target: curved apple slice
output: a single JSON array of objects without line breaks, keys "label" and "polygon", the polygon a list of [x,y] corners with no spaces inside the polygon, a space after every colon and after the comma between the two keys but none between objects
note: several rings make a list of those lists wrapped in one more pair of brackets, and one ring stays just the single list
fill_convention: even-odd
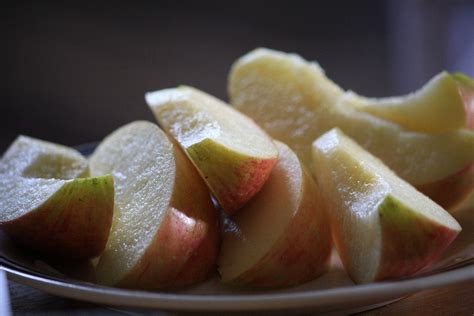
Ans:
[{"label": "curved apple slice", "polygon": [[112,176],[108,175],[100,177],[84,178],[69,180],[29,178],[7,175],[0,175],[0,225],[13,239],[30,248],[54,256],[83,259],[96,257],[104,250],[111,226],[114,203],[114,188]]},{"label": "curved apple slice", "polygon": [[474,192],[474,162],[467,167],[455,174],[437,182],[422,185],[417,187],[418,190],[429,197],[434,200],[445,209],[454,210],[467,199],[472,192]]},{"label": "curved apple slice", "polygon": [[161,127],[179,143],[195,166],[226,213],[231,214],[240,208],[258,192],[267,179],[277,159],[277,150],[272,141],[253,121],[219,100],[205,93],[190,87],[180,87],[173,89],[166,89],[146,94],[146,100]]},{"label": "curved apple slice", "polygon": [[85,177],[89,174],[88,161],[77,150],[61,145],[21,135],[10,145],[0,161],[0,174],[8,174],[31,178],[43,178],[72,179],[80,177]]},{"label": "curved apple slice", "polygon": [[313,157],[317,178],[329,208],[333,237],[337,250],[346,269],[353,280],[360,283],[410,276],[436,259],[449,245],[462,230],[457,221],[438,205],[397,176],[381,162],[336,128],[324,134],[313,143]]},{"label": "curved apple slice", "polygon": [[433,134],[410,131],[398,125],[345,105],[351,102],[358,102],[357,96],[345,92],[326,77],[318,64],[306,62],[300,56],[263,49],[258,49],[244,56],[233,65],[230,77],[229,88],[232,104],[239,110],[251,117],[273,137],[286,143],[299,155],[303,162],[312,168],[311,155],[311,143],[325,132],[335,127],[339,127],[371,153],[380,158],[402,178],[417,186],[442,180],[459,172],[474,161],[474,131],[461,129],[444,133]]},{"label": "curved apple slice", "polygon": [[471,78],[461,73],[455,73],[451,76],[457,81],[461,97],[462,97],[467,115],[467,127],[474,130],[474,80]]},{"label": "curved apple slice", "polygon": [[321,197],[314,181],[301,164],[296,155],[284,144],[276,142],[279,153],[279,160],[261,191],[231,220],[227,220],[225,231],[218,262],[219,269],[223,282],[227,283],[257,287],[281,287],[299,284],[317,277],[326,270],[332,247],[331,236]]},{"label": "curved apple slice", "polygon": [[373,98],[359,97],[359,102],[354,103],[360,111],[364,111],[378,117],[398,124],[410,130],[429,133],[439,133],[468,127],[468,112],[457,81],[448,72],[442,72],[434,77],[419,90],[406,96],[375,99]]},{"label": "curved apple slice", "polygon": [[[149,289],[160,289],[187,285],[198,282],[206,278],[214,266],[217,250],[217,216],[204,183],[192,165],[178,147],[172,144],[164,133],[153,123],[138,121],[123,126],[104,139],[90,158],[91,173],[95,175],[109,173],[115,177],[116,191],[115,199],[116,203],[112,229],[106,248],[97,266],[97,279],[101,284],[132,288]],[[194,265],[188,272],[189,262]]]}]

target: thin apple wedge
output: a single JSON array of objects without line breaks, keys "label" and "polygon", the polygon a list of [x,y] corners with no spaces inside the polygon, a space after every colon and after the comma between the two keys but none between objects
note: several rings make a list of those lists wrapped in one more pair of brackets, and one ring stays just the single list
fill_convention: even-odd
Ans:
[{"label": "thin apple wedge", "polygon": [[172,144],[164,133],[153,123],[142,121],[135,121],[120,128],[104,139],[90,158],[91,174],[96,175],[110,173],[114,176],[116,187],[114,219],[108,243],[97,267],[97,280],[104,285],[143,289],[160,289],[184,286],[201,281],[206,278],[215,266],[218,236],[217,215],[205,185],[195,169],[178,147]]},{"label": "thin apple wedge", "polygon": [[457,81],[461,97],[462,97],[467,115],[467,120],[466,124],[469,129],[474,129],[474,80],[466,75],[458,72],[451,75]]},{"label": "thin apple wedge", "polygon": [[358,97],[358,102],[352,103],[360,110],[381,118],[398,124],[410,130],[429,133],[439,133],[468,127],[469,119],[468,105],[470,100],[463,98],[460,85],[457,80],[453,76],[446,72],[442,72],[434,77],[419,90],[406,96],[375,99],[375,98]]},{"label": "thin apple wedge", "polygon": [[460,225],[445,210],[397,176],[379,160],[342,133],[339,129],[334,129],[324,134],[313,143],[314,166],[319,183],[327,203],[334,242],[343,263],[351,278],[356,282],[361,283],[405,277],[412,275],[436,259],[449,245],[461,230]]},{"label": "thin apple wedge", "polygon": [[261,188],[267,179],[277,159],[278,152],[272,141],[253,121],[219,100],[192,87],[183,87],[162,90],[146,94],[146,100],[161,127],[179,143],[197,169],[220,204],[227,214],[232,214],[253,197]]},{"label": "thin apple wedge", "polygon": [[444,208],[449,209],[449,211],[454,210],[460,205],[466,202],[469,198],[470,194],[474,192],[474,162],[457,173],[442,180],[436,182],[418,186],[417,189],[435,201]]},{"label": "thin apple wedge", "polygon": [[[233,66],[229,78],[229,89],[231,102],[236,108],[255,120],[271,136],[289,145],[312,170],[311,144],[318,137],[336,126],[374,155],[378,157],[401,177],[417,187],[433,185],[458,173],[474,162],[474,131],[464,128],[442,133],[424,133],[412,131],[399,125],[360,110],[351,104],[360,102],[360,97],[352,93],[344,91],[325,76],[324,71],[315,63],[311,63],[294,54],[287,54],[266,49],[257,49],[240,58]],[[465,197],[464,191],[458,191],[459,195],[450,200],[454,202],[461,200]],[[434,197],[435,201],[442,201],[443,197]]]},{"label": "thin apple wedge", "polygon": [[88,161],[77,150],[61,145],[25,136],[19,136],[10,146],[5,153],[0,161],[0,174],[8,174],[31,178],[42,178],[73,179],[79,177],[85,177],[89,174]]},{"label": "thin apple wedge", "polygon": [[110,230],[114,205],[114,188],[112,176],[108,175],[97,177],[68,180],[32,178],[26,178],[9,175],[0,175],[0,227],[6,231],[15,241],[35,250],[52,256],[83,259],[96,257],[104,250]]},{"label": "thin apple wedge", "polygon": [[332,248],[331,235],[321,197],[314,181],[302,165],[295,154],[284,144],[276,142],[279,152],[279,160],[261,191],[238,213],[232,219],[228,219],[218,261],[219,269],[223,282],[242,286],[261,287],[281,287],[299,284],[315,278],[325,271]]}]

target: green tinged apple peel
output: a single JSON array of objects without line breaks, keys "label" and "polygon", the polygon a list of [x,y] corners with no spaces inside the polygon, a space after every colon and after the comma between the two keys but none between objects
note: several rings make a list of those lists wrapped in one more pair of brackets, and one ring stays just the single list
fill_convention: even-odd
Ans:
[{"label": "green tinged apple peel", "polygon": [[161,127],[181,146],[198,170],[209,188],[214,194],[227,215],[237,211],[259,191],[268,177],[278,157],[278,152],[272,141],[265,132],[250,119],[216,98],[194,88],[181,86],[177,88],[160,90],[146,94],[145,99]]},{"label": "green tinged apple peel", "polygon": [[0,225],[17,241],[35,250],[55,256],[74,258],[90,258],[99,255],[103,250],[108,237],[111,223],[114,201],[114,182],[111,174],[99,177],[81,178],[70,180],[27,178],[3,175],[0,179],[1,184],[0,197]]},{"label": "green tinged apple peel", "polygon": [[[382,236],[382,243],[391,245],[384,248],[381,257],[385,259],[381,264],[379,271],[385,271],[376,276],[377,279],[396,278],[413,274],[438,258],[442,253],[457,236],[458,231],[451,232],[446,228],[441,225],[434,225],[431,220],[392,196],[387,196],[379,207],[379,218],[381,226]],[[398,258],[400,253],[405,254],[401,260]],[[394,265],[393,261],[398,261],[399,263]]]},{"label": "green tinged apple peel", "polygon": [[474,79],[473,79],[466,75],[462,73],[458,72],[452,74],[452,77],[461,84],[462,84],[469,88],[474,90]]}]

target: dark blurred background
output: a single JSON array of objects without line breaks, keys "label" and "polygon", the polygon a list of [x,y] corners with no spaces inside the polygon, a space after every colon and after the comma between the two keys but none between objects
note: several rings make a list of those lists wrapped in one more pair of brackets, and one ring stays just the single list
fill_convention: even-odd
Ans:
[{"label": "dark blurred background", "polygon": [[171,87],[181,84],[192,85],[226,100],[226,77],[233,61],[251,49],[262,46],[300,54],[308,59],[318,61],[329,76],[343,87],[370,96],[385,96],[406,93],[417,88],[441,70],[461,71],[474,76],[474,1],[295,1],[159,1],[101,4],[91,1],[82,1],[71,4],[48,2],[14,2],[0,10],[6,33],[2,47],[3,77],[0,105],[0,153],[19,133],[69,145],[74,145],[99,140],[120,125],[136,119],[154,120],[142,97],[146,91]]}]

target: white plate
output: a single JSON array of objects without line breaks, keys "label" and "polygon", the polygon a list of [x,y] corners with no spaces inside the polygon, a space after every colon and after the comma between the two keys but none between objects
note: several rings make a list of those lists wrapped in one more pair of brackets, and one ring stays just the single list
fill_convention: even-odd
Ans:
[{"label": "white plate", "polygon": [[[47,263],[36,256],[12,244],[6,236],[0,233],[0,268],[6,272],[9,279],[38,289],[54,295],[112,306],[118,306],[130,308],[147,308],[171,310],[202,311],[266,311],[310,310],[314,312],[333,312],[337,311],[352,312],[366,310],[385,304],[421,290],[436,288],[464,282],[474,281],[474,207],[474,196],[464,210],[458,210],[455,215],[463,230],[444,255],[429,270],[421,271],[417,277],[398,281],[373,283],[364,285],[354,285],[344,271],[337,254],[333,254],[329,271],[318,279],[296,287],[269,291],[260,291],[240,290],[223,286],[216,275],[206,282],[190,288],[174,292],[156,292],[129,290],[101,286],[90,282],[80,281],[91,277],[91,264]],[[90,153],[92,146],[85,146],[80,149],[85,154]]]},{"label": "white plate", "polygon": [[0,268],[5,270],[10,280],[24,284],[55,295],[107,305],[138,308],[150,308],[172,310],[215,311],[296,310],[311,309],[312,312],[345,311],[364,310],[388,303],[399,298],[422,290],[445,286],[474,280],[474,265],[467,266],[429,276],[395,282],[383,282],[364,285],[346,286],[320,290],[307,289],[303,290],[290,290],[271,293],[255,294],[199,294],[197,290],[194,294],[135,291],[99,286],[91,283],[74,281],[22,272],[17,269],[4,266]]}]

